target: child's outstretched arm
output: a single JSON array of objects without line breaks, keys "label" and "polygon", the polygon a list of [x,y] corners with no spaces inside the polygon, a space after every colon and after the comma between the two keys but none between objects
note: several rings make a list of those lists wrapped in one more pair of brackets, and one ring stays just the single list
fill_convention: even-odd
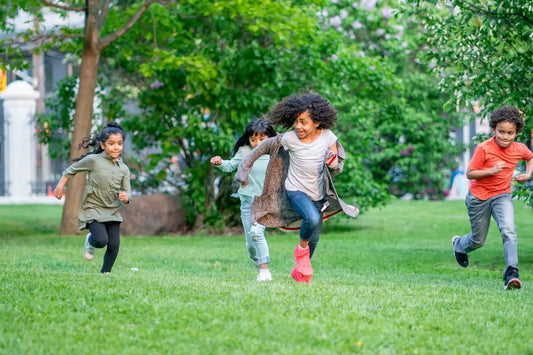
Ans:
[{"label": "child's outstretched arm", "polygon": [[63,189],[65,185],[68,181],[70,179],[66,178],[68,177],[62,176],[60,180],[56,186],[53,193],[56,198],[60,200],[63,194]]},{"label": "child's outstretched arm", "polygon": [[68,180],[78,173],[86,171],[91,171],[93,166],[93,159],[94,155],[89,155],[74,163],[67,168],[63,173],[62,177],[58,183],[54,191],[54,195],[57,199],[61,199],[63,193],[63,189]]},{"label": "child's outstretched arm", "polygon": [[229,160],[224,160],[219,156],[215,156],[210,159],[210,162],[224,172],[231,172],[237,169],[237,168],[244,158],[248,153],[251,148],[246,149],[245,147],[241,147],[237,152],[234,157]]},{"label": "child's outstretched arm", "polygon": [[526,162],[526,171],[524,174],[520,174],[515,177],[515,180],[520,183],[524,182],[530,179],[533,172],[533,158],[527,161]]}]

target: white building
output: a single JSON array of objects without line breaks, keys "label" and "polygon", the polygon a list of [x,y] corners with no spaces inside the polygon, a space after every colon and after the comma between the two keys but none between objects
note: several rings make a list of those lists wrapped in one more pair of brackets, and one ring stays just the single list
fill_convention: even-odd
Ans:
[{"label": "white building", "polygon": [[[72,75],[76,69],[72,64],[65,61],[65,54],[57,51],[52,50],[40,55],[27,54],[27,60],[34,65],[28,71],[9,71],[3,74],[7,76],[7,88],[0,95],[0,202],[4,201],[10,203],[29,201],[35,201],[37,197],[47,196],[58,180],[68,162],[54,160],[49,157],[47,148],[39,144],[36,138],[36,113],[41,112],[47,112],[43,102],[52,96],[58,81],[68,75]],[[84,13],[73,13],[64,19],[52,11],[43,10],[44,20],[39,25],[41,32],[53,31],[55,27],[60,26],[80,27],[84,25]],[[28,13],[20,12],[13,23],[16,32],[23,32],[35,26],[33,17]],[[8,38],[8,34],[0,33],[0,39]],[[10,63],[1,63],[8,66]]]}]

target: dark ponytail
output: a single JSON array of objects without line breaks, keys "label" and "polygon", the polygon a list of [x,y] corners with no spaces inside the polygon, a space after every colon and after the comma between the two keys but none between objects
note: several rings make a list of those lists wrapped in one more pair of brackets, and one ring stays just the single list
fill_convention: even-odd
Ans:
[{"label": "dark ponytail", "polygon": [[87,149],[90,147],[94,147],[94,149],[88,153],[80,156],[71,160],[74,161],[78,161],[91,154],[98,154],[104,151],[101,147],[100,142],[105,144],[110,135],[115,134],[121,134],[124,140],[126,139],[126,135],[119,123],[111,121],[104,127],[100,133],[91,137],[91,136],[84,138],[82,142],[79,146],[80,149]]}]

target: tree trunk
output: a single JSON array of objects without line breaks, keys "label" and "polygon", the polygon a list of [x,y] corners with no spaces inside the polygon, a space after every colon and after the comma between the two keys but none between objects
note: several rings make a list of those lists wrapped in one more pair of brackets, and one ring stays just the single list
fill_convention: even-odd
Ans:
[{"label": "tree trunk", "polygon": [[[92,123],[94,95],[97,81],[98,65],[100,54],[97,49],[85,49],[82,54],[78,95],[76,101],[73,135],[72,138],[70,158],[73,159],[85,153],[79,146],[84,138],[90,135]],[[63,209],[60,231],[60,235],[69,235],[78,234],[77,223],[77,219],[78,213],[86,183],[86,173],[80,173],[70,179],[67,186],[65,203]]]}]

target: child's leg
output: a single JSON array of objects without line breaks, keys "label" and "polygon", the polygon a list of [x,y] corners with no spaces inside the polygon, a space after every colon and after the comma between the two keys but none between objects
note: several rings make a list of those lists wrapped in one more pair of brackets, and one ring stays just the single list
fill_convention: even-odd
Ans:
[{"label": "child's leg", "polygon": [[291,205],[303,218],[302,224],[300,230],[300,245],[305,248],[309,244],[310,248],[315,249],[318,243],[322,224],[321,214],[317,208],[316,203],[309,198],[305,193],[298,191],[286,191],[286,194],[288,201]]},{"label": "child's leg", "polygon": [[323,220],[323,213],[321,211],[323,205],[323,201],[313,201],[314,204],[317,211],[319,211],[319,218],[318,224],[319,224],[317,227],[318,233],[312,235],[310,239],[308,244],[310,249],[310,258],[312,258],[314,252],[319,241],[320,234],[322,226]]},{"label": "child's leg", "polygon": [[250,231],[251,237],[255,246],[256,251],[257,261],[261,268],[268,268],[268,263],[270,262],[268,245],[264,234],[265,228],[264,226],[258,223],[252,225]]},{"label": "child's leg", "polygon": [[93,222],[88,224],[89,229],[92,235],[89,238],[89,242],[93,247],[98,248],[102,248],[107,245],[109,240],[108,233],[106,227],[104,223],[97,222]]},{"label": "child's leg", "polygon": [[517,250],[517,240],[516,227],[514,221],[514,210],[511,195],[509,194],[504,194],[494,197],[492,210],[492,214],[499,228],[502,237],[506,266],[517,267],[518,263]]},{"label": "child's leg", "polygon": [[490,224],[492,199],[483,201],[476,198],[469,192],[466,197],[465,201],[468,211],[471,227],[471,233],[465,235],[457,241],[454,246],[454,251],[457,252],[466,254],[483,246],[486,240],[488,231]]},{"label": "child's leg", "polygon": [[[298,191],[286,191],[286,194],[288,201],[303,218],[302,224],[300,228],[300,241],[294,252],[297,272],[302,275],[311,278],[313,271],[310,259],[311,254],[310,249],[311,245],[314,251],[318,242],[321,226],[321,216],[314,203],[305,193]],[[294,279],[298,282],[302,282],[296,278]]]},{"label": "child's leg", "polygon": [[239,195],[241,202],[240,211],[241,209],[241,219],[245,235],[246,244],[246,248],[249,256],[252,260],[257,261],[257,254],[255,244],[253,240],[251,235],[250,230],[252,226],[251,213],[251,204],[253,200],[253,196]]},{"label": "child's leg", "polygon": [[114,264],[117,257],[119,251],[120,241],[120,222],[104,222],[109,238],[102,268],[101,271],[102,273],[106,272],[110,272]]}]

